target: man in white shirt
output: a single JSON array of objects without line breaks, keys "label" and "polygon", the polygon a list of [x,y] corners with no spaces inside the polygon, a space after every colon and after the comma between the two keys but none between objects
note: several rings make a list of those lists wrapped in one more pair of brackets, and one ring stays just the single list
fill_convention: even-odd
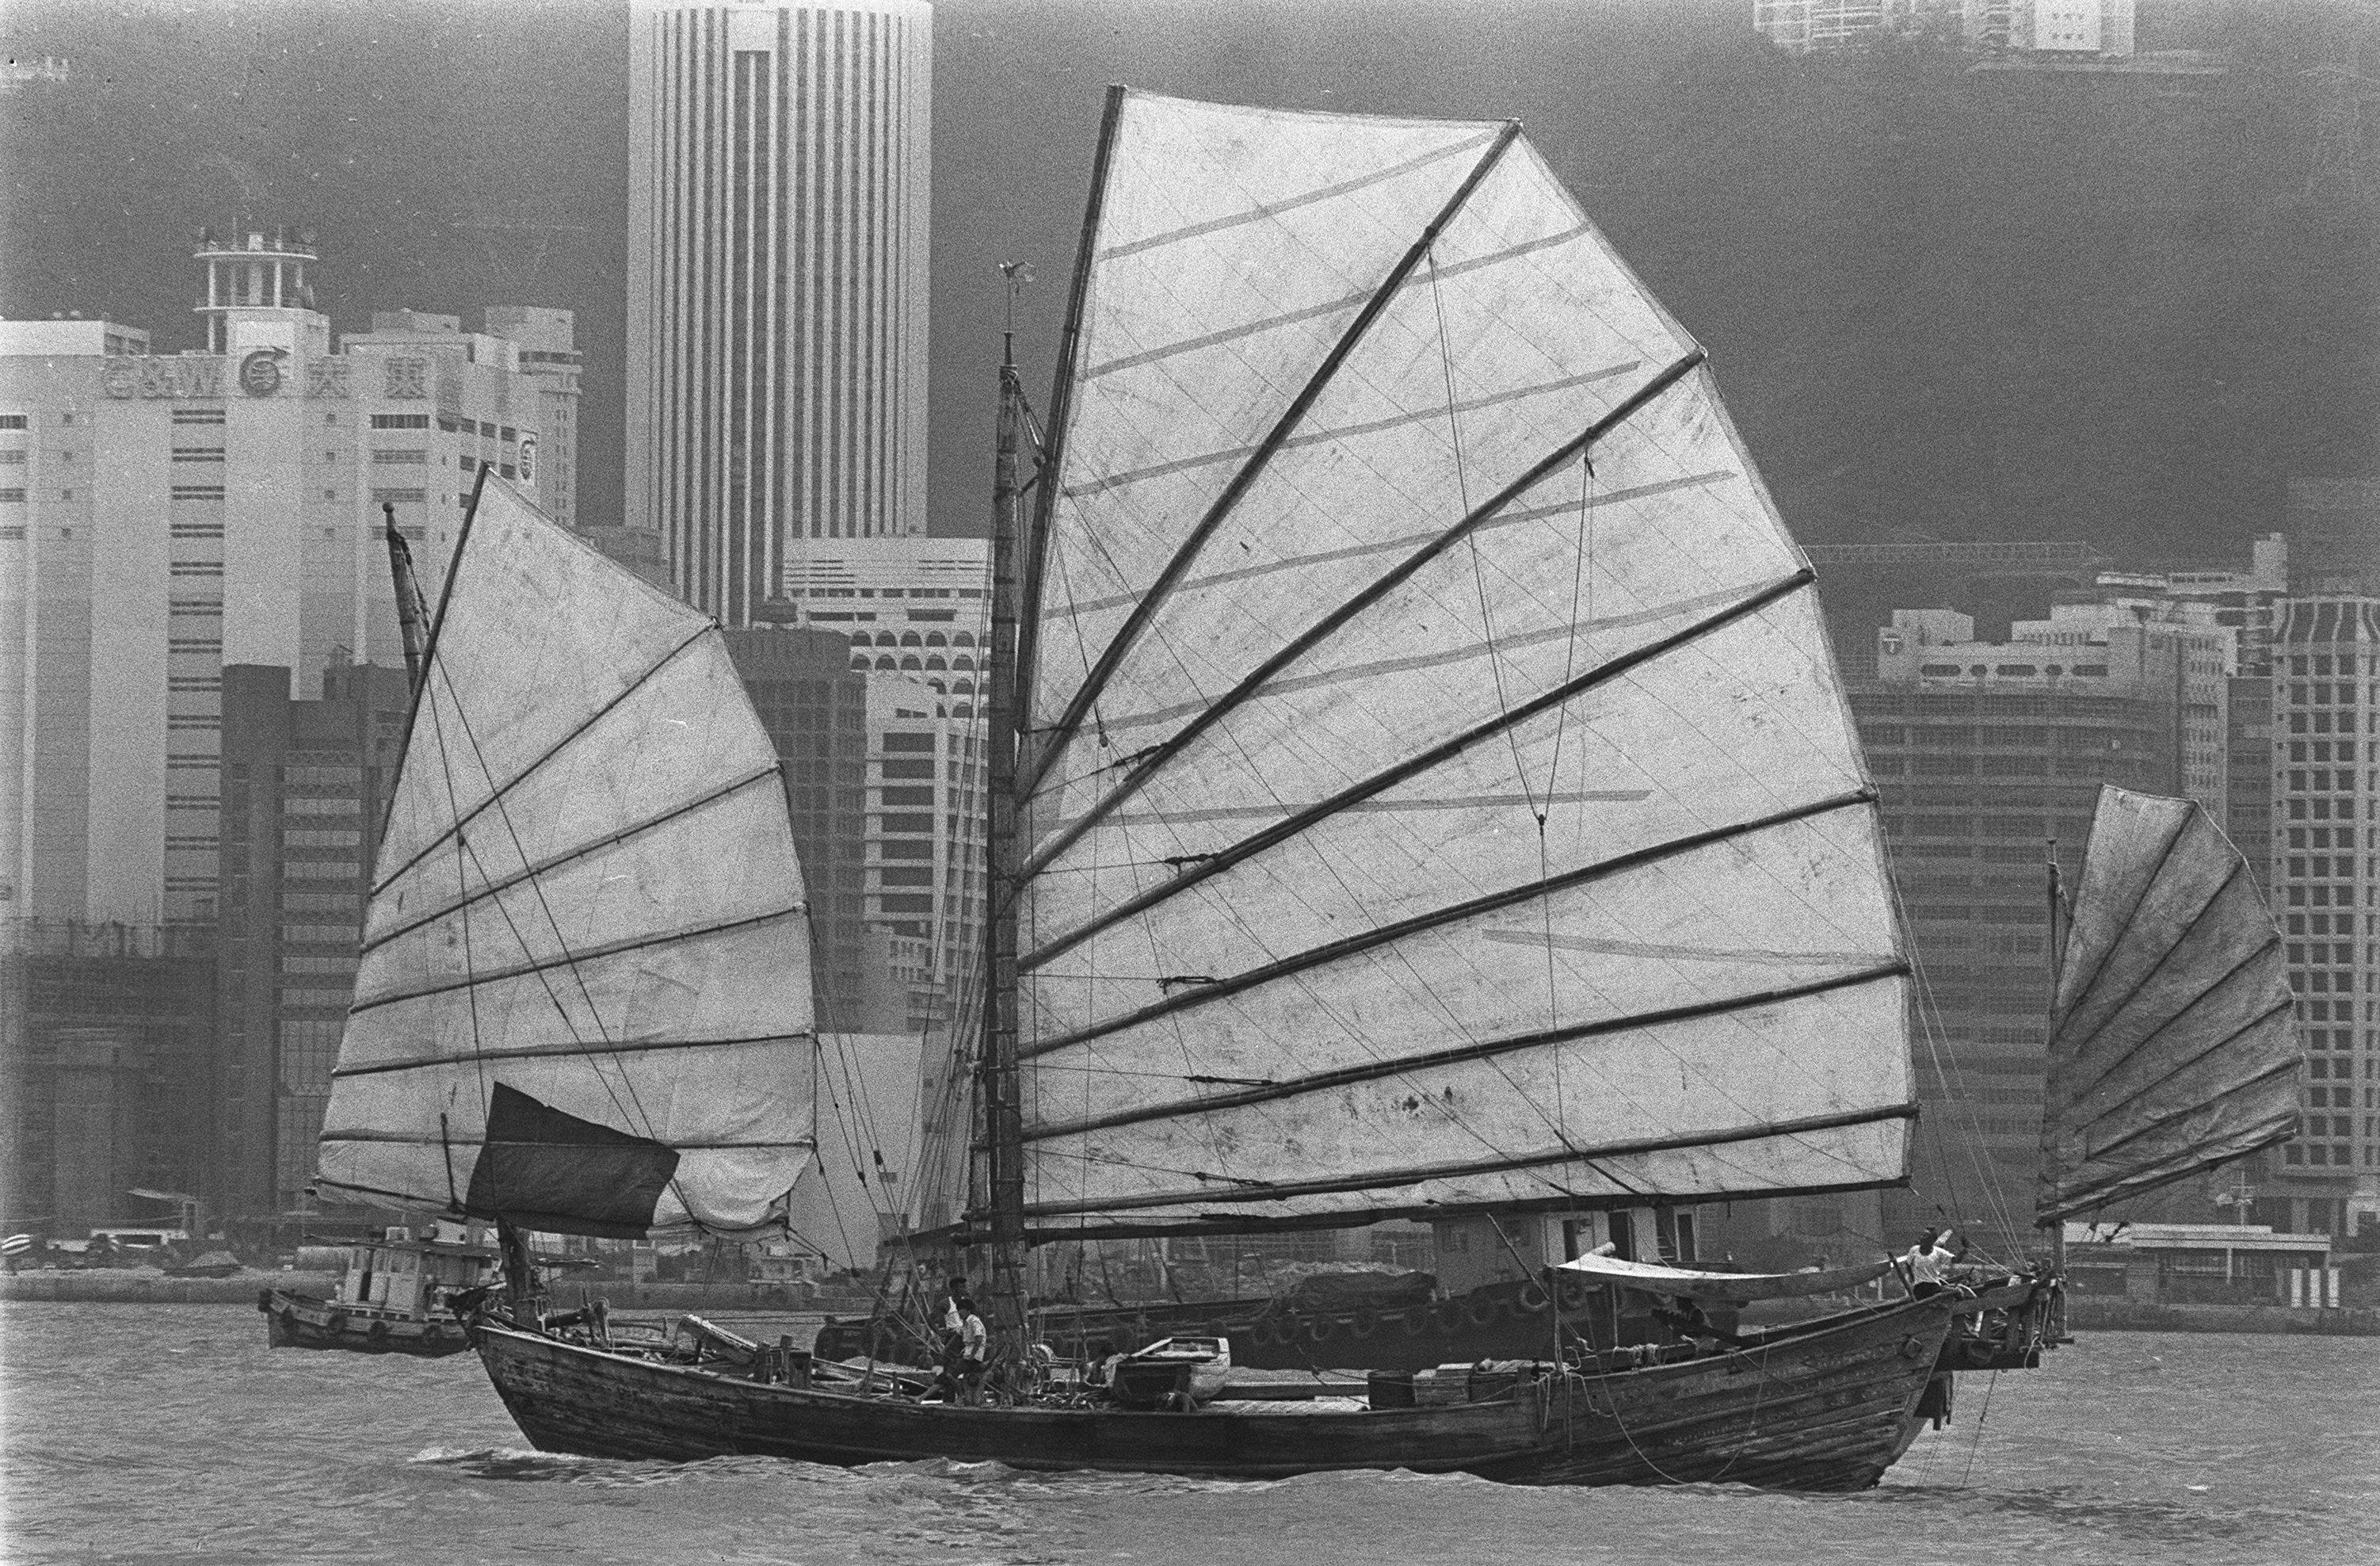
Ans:
[{"label": "man in white shirt", "polygon": [[1967,1246],[1962,1242],[1955,1253],[1943,1243],[1951,1237],[1951,1232],[1928,1230],[1921,1234],[1919,1241],[1902,1259],[1913,1298],[1922,1299],[1941,1291],[1949,1284],[1949,1268],[1965,1254]]},{"label": "man in white shirt", "polygon": [[961,1319],[961,1344],[958,1373],[960,1391],[958,1401],[971,1405],[978,1401],[988,1357],[988,1328],[970,1299],[960,1297],[953,1302]]}]

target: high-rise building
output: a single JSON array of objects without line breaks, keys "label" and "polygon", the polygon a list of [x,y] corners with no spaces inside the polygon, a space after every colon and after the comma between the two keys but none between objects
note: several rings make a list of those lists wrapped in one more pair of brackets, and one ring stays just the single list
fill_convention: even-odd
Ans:
[{"label": "high-rise building", "polygon": [[953,1001],[952,988],[973,966],[980,940],[983,890],[982,752],[978,724],[919,679],[855,667],[841,633],[790,628],[729,633],[730,654],[779,752],[808,891],[821,1029],[856,1034],[919,1032],[943,1019]]},{"label": "high-rise building", "polygon": [[1877,632],[1891,624],[1894,611],[1913,606],[1956,608],[1973,617],[1987,638],[1996,638],[2009,623],[2065,593],[2093,596],[2097,577],[2111,561],[2086,544],[2068,541],[2014,541],[1982,543],[1888,543],[1809,545],[1804,552],[1817,570],[1830,640],[1841,668],[1865,670],[1876,655]]},{"label": "high-rise building", "polygon": [[2375,887],[2380,887],[2380,598],[2359,596],[2295,597],[2287,603],[2273,651],[2270,758],[2274,783],[2271,894],[2279,915],[2308,1057],[2301,1089],[2305,1112],[2297,1139],[2262,1156],[2256,1203],[2260,1221],[2286,1221],[2292,1231],[2346,1234],[2380,1220],[2380,927],[2375,927]]},{"label": "high-rise building", "polygon": [[797,624],[849,637],[853,669],[909,675],[947,699],[953,717],[972,717],[983,686],[990,607],[990,546],[982,538],[920,537],[820,541],[786,564],[780,613],[789,609]]},{"label": "high-rise building", "polygon": [[1942,1218],[1933,1205],[1954,1202],[1961,1223],[2030,1212],[2040,1142],[2047,1007],[2048,921],[2044,864],[2052,842],[2066,875],[2075,875],[2101,783],[2173,793],[2185,777],[2220,789],[2225,771],[2195,755],[2193,734],[2209,727],[2218,745],[2228,690],[2216,630],[2166,623],[2017,622],[2021,641],[1977,642],[1968,616],[1933,610],[1900,613],[1877,640],[1876,676],[1848,687],[1868,763],[1882,792],[1888,851],[1924,986],[1917,1088],[1923,1112],[1912,1158],[1923,1205],[1912,1212],[1888,1193],[1885,1222],[1895,1230]]},{"label": "high-rise building", "polygon": [[318,670],[339,655],[393,665],[401,658],[381,530],[381,504],[392,504],[433,588],[482,464],[544,500],[569,484],[567,455],[534,452],[552,380],[523,372],[517,343],[462,329],[457,318],[395,311],[334,346],[328,320],[307,303],[310,245],[260,229],[231,242],[203,241],[205,353],[152,354],[147,331],[98,321],[0,323],[0,911],[53,920],[177,924],[212,919],[216,909],[222,668],[237,664]]},{"label": "high-rise building", "polygon": [[0,1227],[70,1240],[145,1211],[134,1187],[192,1191],[203,1171],[213,986],[211,932],[195,929],[0,918]]},{"label": "high-rise building", "polygon": [[626,524],[662,532],[680,593],[733,629],[750,625],[804,540],[909,533],[924,530],[932,9],[922,0],[772,0],[772,4],[639,4],[631,27]]},{"label": "high-rise building", "polygon": [[516,344],[519,372],[536,380],[540,406],[530,433],[516,447],[521,480],[533,485],[542,510],[565,528],[577,526],[576,480],[582,355],[575,346],[573,312],[548,307],[489,306],[483,312],[486,334]]},{"label": "high-rise building", "polygon": [[211,1208],[247,1217],[304,1210],[332,1071],[353,992],[370,873],[410,703],[406,676],[396,667],[334,663],[322,672],[320,700],[293,700],[288,668],[233,665],[223,675],[221,887],[218,917],[216,1056],[212,1096],[215,1158],[207,1181]]}]

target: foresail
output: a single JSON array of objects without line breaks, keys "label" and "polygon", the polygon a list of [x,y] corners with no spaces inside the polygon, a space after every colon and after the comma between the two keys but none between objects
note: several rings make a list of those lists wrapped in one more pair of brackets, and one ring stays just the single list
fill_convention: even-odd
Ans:
[{"label": "foresail", "polygon": [[2106,787],[2099,798],[2063,952],[2045,1095],[2043,1180],[2035,1221],[2045,1224],[2134,1196],[2284,1140],[2296,1127],[2301,1052],[2279,933],[2244,859],[2195,802]]},{"label": "foresail", "polygon": [[1903,1177],[1911,1108],[1904,963],[1882,873],[1877,820],[1803,560],[1771,508],[1693,345],[1630,275],[1513,128],[1275,113],[1132,95],[1115,118],[1062,398],[1057,481],[1041,541],[1021,970],[1029,1222],[1039,1234],[1193,1230],[1465,1207],[1630,1203],[1879,1186]]},{"label": "foresail", "polygon": [[358,978],[322,1133],[320,1190],[334,1198],[504,1217],[542,1230],[623,1235],[690,1221],[718,1230],[769,1222],[814,1149],[812,1003],[803,884],[774,752],[709,618],[637,580],[540,515],[504,485],[488,483],[457,556],[376,864]]}]

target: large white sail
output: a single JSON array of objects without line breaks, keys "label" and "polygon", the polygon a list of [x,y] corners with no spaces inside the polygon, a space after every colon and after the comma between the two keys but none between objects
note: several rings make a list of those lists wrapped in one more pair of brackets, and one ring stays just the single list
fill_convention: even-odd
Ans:
[{"label": "large white sail", "polygon": [[2036,1220],[2045,1224],[2157,1188],[2285,1139],[2295,1131],[2301,1052],[2279,933],[2244,859],[2195,802],[2108,787],[2101,790],[2062,954],[2045,1094],[2044,1157]]},{"label": "large white sail", "polygon": [[1027,1223],[1036,1234],[1189,1231],[1472,1207],[1616,1204],[1871,1187],[1903,1178],[1912,1108],[1904,962],[1881,863],[1878,823],[1802,557],[1779,521],[1688,337],[1633,279],[1515,127],[1281,113],[1127,93],[1112,102],[1066,357],[1028,613],[1027,828],[1020,936]]},{"label": "large white sail", "polygon": [[769,1221],[815,1148],[808,916],[777,761],[712,623],[572,538],[501,483],[488,483],[453,567],[375,870],[358,978],[322,1135],[320,1189],[334,1197],[514,1218],[527,1228],[625,1235],[687,1221],[723,1230]]}]

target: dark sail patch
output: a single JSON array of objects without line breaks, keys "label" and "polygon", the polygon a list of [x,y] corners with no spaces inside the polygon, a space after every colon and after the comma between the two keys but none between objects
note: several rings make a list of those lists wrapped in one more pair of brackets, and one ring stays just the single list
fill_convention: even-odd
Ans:
[{"label": "dark sail patch", "polygon": [[669,1145],[568,1115],[500,1082],[493,1086],[483,1148],[473,1168],[464,1205],[474,1216],[504,1217],[521,1226],[546,1231],[618,1238],[640,1238],[652,1227],[657,1202],[675,1172],[680,1155]]}]

